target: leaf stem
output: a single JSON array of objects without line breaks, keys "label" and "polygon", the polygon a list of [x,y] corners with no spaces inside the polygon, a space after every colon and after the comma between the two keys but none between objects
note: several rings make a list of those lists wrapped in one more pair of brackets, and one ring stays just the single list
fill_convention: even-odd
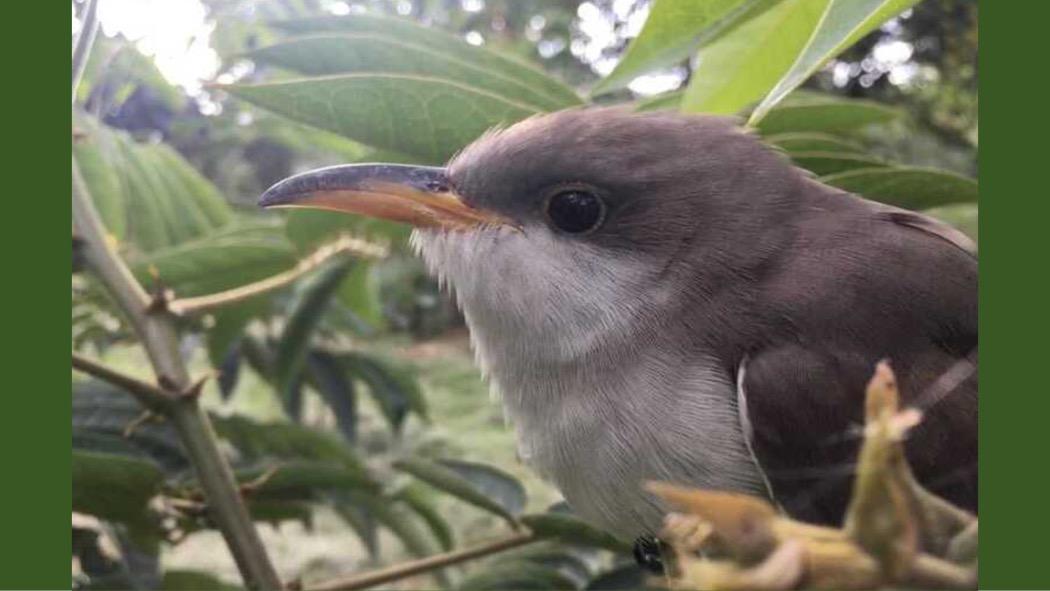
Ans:
[{"label": "leaf stem", "polygon": [[73,368],[112,384],[129,393],[141,404],[148,409],[159,414],[166,414],[171,405],[171,399],[169,393],[155,385],[125,374],[80,354],[72,352],[72,364]]},{"label": "leaf stem", "polygon": [[379,245],[361,239],[345,236],[320,248],[313,254],[299,262],[294,268],[259,281],[213,294],[195,297],[177,299],[168,303],[168,308],[177,315],[199,314],[240,302],[289,285],[330,259],[340,255],[347,254],[364,258],[381,258],[387,255],[387,249]]},{"label": "leaf stem", "polygon": [[105,231],[74,158],[72,164],[73,181],[72,200],[73,219],[76,232],[84,241],[84,253],[87,264],[99,277],[104,286],[130,321],[148,354],[158,383],[162,384],[170,406],[165,413],[172,421],[204,491],[209,513],[226,541],[246,585],[251,589],[274,590],[283,588],[239,493],[232,471],[220,451],[212,425],[198,403],[199,396],[183,396],[174,394],[192,390],[193,383],[180,352],[174,316],[163,306],[151,306],[151,301],[107,239]]},{"label": "leaf stem", "polygon": [[465,549],[435,555],[394,565],[367,573],[334,579],[307,587],[308,591],[352,591],[366,588],[439,569],[504,551],[541,540],[533,532],[525,531]]}]

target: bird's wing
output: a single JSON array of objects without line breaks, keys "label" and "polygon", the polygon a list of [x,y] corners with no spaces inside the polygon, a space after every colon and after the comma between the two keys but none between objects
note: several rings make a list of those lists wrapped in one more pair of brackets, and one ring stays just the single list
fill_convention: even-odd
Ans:
[{"label": "bird's wing", "polygon": [[977,245],[971,238],[961,231],[949,225],[924,215],[915,212],[880,204],[883,215],[892,222],[901,226],[922,232],[931,237],[945,241],[972,256],[977,257]]},{"label": "bird's wing", "polygon": [[[773,497],[789,514],[808,521],[835,524],[842,518],[849,498],[862,427],[864,385],[871,374],[871,365],[853,352],[812,351],[795,344],[783,344],[747,357],[739,367],[737,392],[742,424],[749,450],[766,481]],[[920,481],[955,502],[976,510],[976,358],[972,356],[973,371],[960,373],[953,363],[947,372],[956,371],[944,387],[937,379],[916,379],[916,372],[930,372],[928,367],[907,367],[909,383],[926,383],[919,395],[907,398],[913,403],[920,403],[936,386],[953,389],[951,403],[929,409],[925,421],[913,434],[906,447]]]}]

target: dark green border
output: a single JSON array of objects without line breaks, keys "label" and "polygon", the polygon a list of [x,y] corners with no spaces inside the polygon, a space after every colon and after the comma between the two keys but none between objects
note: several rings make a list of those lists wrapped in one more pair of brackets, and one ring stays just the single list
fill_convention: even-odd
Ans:
[{"label": "dark green border", "polygon": [[69,589],[70,536],[70,416],[68,362],[70,336],[67,312],[70,259],[70,169],[65,156],[71,139],[69,13],[64,2],[10,2],[4,4],[5,33],[0,37],[4,56],[2,137],[6,146],[0,232],[0,252],[3,256],[0,315],[3,385],[1,391],[4,409],[0,414],[0,522],[5,548],[0,556],[0,588]]},{"label": "dark green border", "polygon": [[1050,261],[1046,256],[1050,222],[1050,195],[1046,174],[1050,167],[1046,113],[1050,100],[1047,82],[1046,42],[1050,37],[1050,1],[981,2],[980,86],[981,93],[980,210],[980,326],[982,345],[980,464],[980,498],[983,520],[980,543],[980,588],[985,589],[1029,589],[1050,587],[1050,544],[1047,514],[1050,502],[1050,362]]}]

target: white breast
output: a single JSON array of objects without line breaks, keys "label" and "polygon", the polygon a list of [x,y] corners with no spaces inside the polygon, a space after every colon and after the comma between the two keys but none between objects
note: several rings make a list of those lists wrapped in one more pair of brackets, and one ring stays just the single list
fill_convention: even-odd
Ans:
[{"label": "white breast", "polygon": [[652,310],[675,296],[649,281],[644,266],[629,260],[615,260],[560,242],[558,237],[539,233],[496,232],[485,234],[421,234],[414,239],[431,271],[451,283],[466,317],[478,362],[515,426],[522,457],[557,485],[575,511],[591,522],[627,540],[659,529],[663,512],[641,487],[646,480],[666,480],[688,485],[765,494],[764,484],[744,441],[737,408],[736,385],[720,371],[714,359],[678,351],[645,326],[643,311]]}]

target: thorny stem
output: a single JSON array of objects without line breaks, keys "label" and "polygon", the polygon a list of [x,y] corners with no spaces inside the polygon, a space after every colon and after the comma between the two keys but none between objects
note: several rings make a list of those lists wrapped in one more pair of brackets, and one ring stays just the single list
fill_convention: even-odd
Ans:
[{"label": "thorny stem", "polygon": [[541,540],[533,532],[524,531],[500,539],[461,550],[438,554],[424,558],[394,565],[367,573],[335,579],[307,587],[307,591],[352,591],[367,588],[450,566],[504,551]]},{"label": "thorny stem", "polygon": [[122,373],[80,354],[72,352],[72,364],[73,368],[117,386],[135,397],[138,402],[151,411],[158,413],[165,413],[171,404],[169,394],[159,387],[134,377]]},{"label": "thorny stem", "polygon": [[[246,585],[253,589],[277,590],[282,586],[240,495],[232,471],[220,452],[212,425],[199,406],[197,396],[183,396],[165,393],[169,406],[164,413],[172,421],[204,491],[210,515],[223,535]],[[189,391],[193,384],[178,348],[178,337],[173,315],[165,309],[150,309],[151,300],[106,239],[106,234],[74,158],[72,166],[73,185],[72,198],[73,221],[78,235],[84,240],[86,261],[131,323],[147,352],[158,382],[174,392]]]},{"label": "thorny stem", "polygon": [[344,237],[319,249],[312,255],[304,259],[292,269],[253,283],[216,293],[197,297],[177,299],[168,303],[169,310],[178,315],[186,315],[206,312],[243,301],[289,285],[333,257],[345,254],[351,254],[363,258],[382,258],[387,254],[387,250],[381,246],[360,239],[349,237]]}]

